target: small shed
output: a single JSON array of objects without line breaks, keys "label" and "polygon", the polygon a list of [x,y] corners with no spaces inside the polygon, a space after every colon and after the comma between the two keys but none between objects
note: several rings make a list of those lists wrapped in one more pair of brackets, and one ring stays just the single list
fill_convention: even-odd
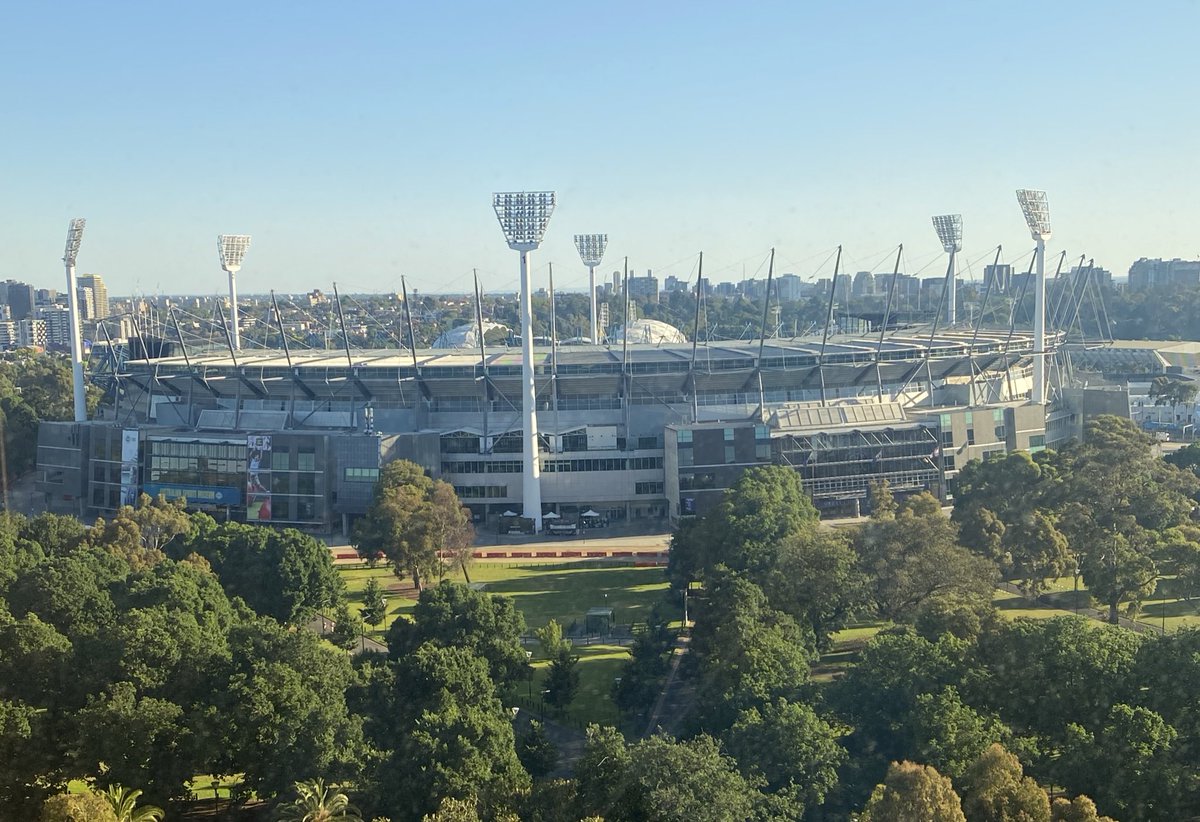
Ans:
[{"label": "small shed", "polygon": [[613,609],[610,607],[593,607],[586,612],[585,619],[585,633],[592,634],[606,635],[611,633],[613,623]]}]

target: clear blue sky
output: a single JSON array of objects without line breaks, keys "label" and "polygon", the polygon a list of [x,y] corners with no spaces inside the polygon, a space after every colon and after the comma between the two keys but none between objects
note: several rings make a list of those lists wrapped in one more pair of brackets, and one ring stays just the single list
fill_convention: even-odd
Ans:
[{"label": "clear blue sky", "polygon": [[970,261],[1002,242],[1011,261],[1031,246],[1012,192],[1020,186],[1048,189],[1056,234],[1051,244],[1123,274],[1136,256],[1200,256],[1200,155],[1197,151],[1200,5],[1190,3],[683,3],[116,2],[11,3],[0,31],[0,148],[0,275],[61,287],[60,251],[69,217],[89,219],[79,269],[103,274],[113,293],[212,293],[223,287],[214,247],[217,233],[250,233],[255,238],[240,280],[243,291],[327,289],[335,278],[345,291],[397,290],[401,273],[424,291],[468,290],[472,266],[479,268],[486,288],[512,290],[517,268],[490,211],[492,191],[553,188],[560,203],[536,262],[539,281],[552,260],[560,288],[580,287],[586,279],[572,245],[573,233],[609,233],[608,273],[628,254],[632,268],[689,277],[699,249],[714,280],[753,276],[776,245],[779,270],[811,276],[841,242],[850,271],[874,266],[899,242],[906,243],[906,270],[939,273],[930,214],[962,212]]}]

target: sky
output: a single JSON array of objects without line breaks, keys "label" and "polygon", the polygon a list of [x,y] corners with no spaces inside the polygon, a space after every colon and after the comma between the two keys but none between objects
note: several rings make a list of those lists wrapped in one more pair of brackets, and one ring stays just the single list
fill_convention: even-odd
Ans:
[{"label": "sky", "polygon": [[70,217],[88,218],[78,270],[102,274],[112,294],[213,294],[226,288],[214,245],[219,232],[253,235],[238,287],[244,293],[330,291],[333,281],[346,293],[397,291],[402,277],[422,292],[468,292],[476,267],[486,291],[513,291],[518,281],[518,257],[507,248],[491,208],[492,191],[556,190],[559,202],[542,247],[534,255],[535,286],[545,286],[550,262],[559,290],[586,288],[586,275],[571,241],[576,233],[608,233],[605,275],[628,262],[633,272],[692,279],[699,251],[712,281],[765,275],[769,249],[776,248],[776,272],[828,278],[836,245],[844,247],[843,270],[890,270],[896,246],[904,243],[903,270],[936,276],[945,262],[930,215],[961,212],[964,222],[963,275],[977,277],[1002,243],[1004,260],[1023,265],[1032,244],[1012,192],[1024,187],[1048,190],[1054,230],[1049,251],[1088,256],[1121,276],[1137,256],[1200,258],[1200,155],[1197,151],[1200,2],[1054,2],[956,3],[496,2],[97,2],[9,3],[0,34],[0,276],[62,289],[61,249]]}]

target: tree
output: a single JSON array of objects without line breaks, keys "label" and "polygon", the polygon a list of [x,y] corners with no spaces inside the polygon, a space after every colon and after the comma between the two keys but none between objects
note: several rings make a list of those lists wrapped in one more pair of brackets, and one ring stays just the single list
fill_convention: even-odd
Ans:
[{"label": "tree", "polygon": [[963,810],[972,822],[1050,822],[1051,816],[1050,804],[1047,794],[1032,778],[1024,776],[1023,769],[1018,759],[999,744],[991,744],[967,770],[964,776]]},{"label": "tree", "polygon": [[290,789],[297,773],[314,770],[341,778],[360,770],[361,728],[359,721],[349,715],[345,696],[354,676],[347,656],[322,644],[316,634],[288,629],[269,619],[259,618],[240,623],[229,632],[230,658],[212,671],[214,715],[221,716],[219,754],[212,772],[245,774],[245,782],[261,796],[275,796]]},{"label": "tree", "polygon": [[751,819],[764,800],[753,784],[739,774],[733,761],[723,753],[715,740],[705,735],[678,742],[657,735],[627,747],[615,729],[603,729],[589,725],[585,752],[576,769],[579,781],[579,814],[600,816],[607,822],[634,822],[652,819],[661,822],[722,822]]},{"label": "tree", "polygon": [[737,574],[718,567],[710,576],[706,584],[707,602],[697,621],[692,644],[698,676],[695,713],[702,728],[714,733],[721,733],[732,724],[741,710],[768,702],[779,697],[793,697],[809,677],[809,660],[815,652],[813,637],[802,630],[791,617],[771,608],[760,588]]},{"label": "tree", "polygon": [[118,785],[111,785],[104,795],[112,808],[119,822],[161,822],[166,813],[160,808],[153,805],[138,805],[138,799],[143,794],[141,790],[131,789]]},{"label": "tree", "polygon": [[990,600],[996,573],[992,563],[973,555],[957,544],[957,529],[945,515],[936,499],[926,492],[909,498],[900,504],[895,517],[873,516],[859,530],[855,538],[855,548],[861,559],[861,569],[868,582],[868,596],[882,618],[901,621],[912,619],[922,604],[933,598],[950,595],[973,600]]},{"label": "tree", "polygon": [[959,796],[955,793],[950,780],[939,773],[934,768],[910,762],[895,762],[889,767],[885,781],[876,787],[859,818],[863,822],[966,822]]},{"label": "tree", "polygon": [[858,558],[846,534],[839,530],[810,530],[788,535],[779,542],[775,564],[762,575],[762,585],[772,607],[790,615],[800,624],[811,628],[819,648],[825,650],[829,648],[832,634],[844,627],[851,613],[862,604],[865,581],[858,568]]},{"label": "tree", "polygon": [[445,647],[460,647],[471,651],[486,660],[491,678],[500,686],[521,680],[525,675],[527,660],[520,638],[525,628],[524,619],[510,598],[472,589],[446,580],[422,591],[409,619],[395,619],[386,636],[391,658],[400,658],[429,643]]},{"label": "tree", "polygon": [[1155,377],[1151,384],[1149,394],[1156,406],[1167,405],[1176,406],[1181,405],[1190,406],[1195,403],[1197,393],[1200,388],[1191,380],[1172,379],[1166,376]]},{"label": "tree", "polygon": [[105,796],[89,791],[80,793],[55,795],[45,801],[39,818],[41,822],[120,822]]},{"label": "tree", "polygon": [[359,642],[360,637],[359,620],[352,614],[348,605],[344,602],[339,604],[334,613],[332,629],[328,635],[328,640],[338,647],[349,650],[355,647]]},{"label": "tree", "polygon": [[568,647],[561,647],[557,655],[551,663],[545,681],[546,690],[545,701],[563,712],[574,699],[579,687],[580,674],[577,668],[578,659]]},{"label": "tree", "polygon": [[1083,577],[1090,593],[1108,607],[1108,621],[1113,624],[1119,624],[1121,606],[1125,604],[1131,616],[1137,613],[1143,599],[1154,592],[1158,576],[1157,564],[1149,554],[1147,533],[1139,529],[1135,531],[1133,540],[1121,533],[1103,531],[1084,557],[1082,564]]},{"label": "tree", "polygon": [[280,807],[275,818],[281,822],[362,822],[362,817],[356,808],[351,804],[347,795],[325,784],[320,778],[293,783],[297,796],[294,800]]},{"label": "tree", "polygon": [[963,702],[955,686],[947,686],[938,692],[919,694],[916,699],[916,709],[911,720],[912,748],[919,757],[956,780],[993,744],[1003,736],[1005,729],[996,718],[985,716]]},{"label": "tree", "polygon": [[1022,591],[1026,597],[1037,597],[1044,589],[1044,579],[1048,577],[1058,578],[1074,565],[1067,538],[1056,527],[1055,518],[1041,510],[1035,509],[1018,515],[1005,528],[1001,544],[1007,551],[1014,572],[1022,582]]},{"label": "tree", "polygon": [[442,575],[445,568],[438,551],[456,551],[473,540],[468,514],[447,482],[428,478],[417,464],[406,461],[395,461],[385,466],[375,490],[375,497],[366,515],[356,526],[355,543],[359,552],[379,552],[388,558],[397,574],[410,576],[419,591],[426,581]]},{"label": "tree", "polygon": [[197,526],[190,539],[171,543],[167,552],[177,559],[195,553],[207,560],[230,598],[240,597],[256,612],[288,624],[303,624],[322,608],[334,606],[342,596],[343,583],[335,569],[327,546],[310,535],[288,528],[280,530],[239,523],[215,523],[208,516],[196,515]]},{"label": "tree", "polygon": [[1052,822],[1117,822],[1107,816],[1099,816],[1094,802],[1086,796],[1078,796],[1071,800],[1061,797],[1055,799],[1051,808],[1051,816]]},{"label": "tree", "polygon": [[548,659],[553,659],[557,657],[565,642],[569,648],[570,642],[563,638],[562,626],[552,618],[546,625],[541,628],[536,629],[534,633],[538,640],[543,658]]},{"label": "tree", "polygon": [[393,817],[416,818],[433,811],[444,796],[459,799],[477,796],[485,809],[499,807],[528,785],[528,777],[516,755],[511,716],[496,696],[486,661],[467,648],[443,647],[431,641],[396,661],[393,709],[396,713],[395,734],[388,740],[391,747],[370,785],[376,803]]},{"label": "tree", "polygon": [[517,755],[523,767],[535,779],[543,778],[557,767],[559,759],[558,749],[545,730],[542,724],[536,721],[531,721],[529,730],[517,739],[516,748]]},{"label": "tree", "polygon": [[725,736],[729,750],[743,775],[752,783],[762,783],[764,791],[784,801],[793,818],[800,818],[806,810],[819,807],[838,782],[837,768],[846,760],[846,752],[838,742],[839,732],[807,705],[779,699],[764,706],[743,711]]},{"label": "tree", "polygon": [[[1091,728],[1101,726],[1113,704],[1133,699],[1139,687],[1135,673],[1143,636],[1122,628],[1098,625],[1081,618],[1066,616],[1044,620],[1022,619],[997,624],[995,629],[981,636],[976,655],[978,665],[971,690],[979,696],[978,702],[999,713],[1007,722],[1060,741],[1066,724],[1072,721]],[[1014,687],[1014,672],[1019,672],[1020,687]]]},{"label": "tree", "polygon": [[1129,822],[1184,818],[1192,807],[1194,787],[1185,788],[1185,771],[1180,766],[1175,753],[1177,731],[1152,710],[1117,703],[1111,709],[1102,727],[1094,733],[1079,725],[1071,724],[1056,768],[1057,780],[1072,790],[1093,796],[1100,807],[1114,812],[1119,819]]},{"label": "tree", "polygon": [[681,528],[672,543],[673,581],[681,585],[684,577],[700,577],[718,565],[755,576],[774,566],[778,544],[783,540],[814,529],[819,516],[803,489],[796,471],[786,466],[764,466],[750,469],[743,473],[714,510],[704,517],[702,526]]},{"label": "tree", "polygon": [[478,802],[473,796],[462,800],[450,797],[444,797],[439,804],[437,810],[424,816],[421,822],[480,822],[477,806]]},{"label": "tree", "polygon": [[386,617],[386,598],[381,587],[375,577],[370,577],[367,582],[362,594],[362,620],[371,626],[378,626]]}]

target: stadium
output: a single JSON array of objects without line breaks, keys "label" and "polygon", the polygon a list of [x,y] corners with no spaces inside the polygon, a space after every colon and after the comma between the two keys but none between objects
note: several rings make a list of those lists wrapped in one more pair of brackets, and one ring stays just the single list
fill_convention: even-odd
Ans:
[{"label": "stadium", "polygon": [[[609,522],[675,519],[704,511],[749,466],[777,462],[795,466],[820,508],[833,513],[860,513],[870,483],[884,478],[900,493],[927,490],[945,499],[955,471],[970,458],[1015,448],[1036,449],[1076,434],[1081,417],[1062,391],[1048,407],[1030,403],[1032,337],[1008,330],[949,333],[796,339],[535,348],[536,413],[542,510],[570,523],[589,510]],[[193,351],[134,344],[125,360],[91,376],[109,386],[106,404],[86,423],[44,423],[39,440],[39,486],[50,508],[103,516],[142,492],[178,497],[223,519],[268,521],[325,532],[345,530],[366,510],[380,466],[394,458],[409,458],[454,486],[480,527],[494,527],[523,508],[521,349],[321,351],[247,350]],[[258,462],[248,481],[250,454]]]}]

